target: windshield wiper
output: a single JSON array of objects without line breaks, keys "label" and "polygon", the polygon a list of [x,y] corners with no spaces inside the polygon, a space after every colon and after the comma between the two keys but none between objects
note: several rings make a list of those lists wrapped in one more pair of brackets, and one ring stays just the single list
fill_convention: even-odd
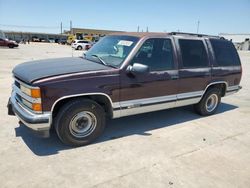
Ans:
[{"label": "windshield wiper", "polygon": [[95,54],[94,54],[90,56],[95,57],[98,59],[99,59],[99,61],[103,64],[107,66],[107,64],[102,58]]},{"label": "windshield wiper", "polygon": [[114,68],[118,68],[114,66],[105,62],[101,57],[95,54],[94,54],[90,56],[95,57],[104,65],[107,66]]}]

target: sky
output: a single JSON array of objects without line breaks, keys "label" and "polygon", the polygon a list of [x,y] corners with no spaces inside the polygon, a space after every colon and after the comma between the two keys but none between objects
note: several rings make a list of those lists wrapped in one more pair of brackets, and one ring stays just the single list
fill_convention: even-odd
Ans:
[{"label": "sky", "polygon": [[28,31],[52,33],[60,33],[60,23],[62,22],[63,26],[63,30],[69,30],[71,19],[73,27],[99,29],[127,31],[137,31],[138,25],[141,30],[146,31],[146,28],[153,32],[169,32],[173,31],[190,32],[196,33],[199,20],[199,33],[211,34],[216,35],[220,33],[250,33],[250,0],[170,0],[89,0],[0,0],[0,30]]}]

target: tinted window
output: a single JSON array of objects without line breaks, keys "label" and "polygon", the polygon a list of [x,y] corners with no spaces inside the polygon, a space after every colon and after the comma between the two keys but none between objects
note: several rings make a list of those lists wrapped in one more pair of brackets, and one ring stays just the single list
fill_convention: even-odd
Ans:
[{"label": "tinted window", "polygon": [[204,67],[208,66],[208,60],[207,55],[203,42],[199,40],[188,40],[180,39],[179,42],[180,47],[182,56],[183,67],[191,68],[200,67]]},{"label": "tinted window", "polygon": [[211,39],[210,40],[210,41],[212,45],[215,55],[216,61],[219,67],[220,66],[225,66],[240,65],[240,63],[238,55],[236,50],[234,46],[231,42],[225,40]]},{"label": "tinted window", "polygon": [[156,71],[172,69],[174,68],[174,64],[172,47],[171,40],[169,39],[148,39],[148,40],[144,42],[144,43],[135,56],[133,60],[133,63],[140,63],[149,66],[150,70],[152,71]]}]

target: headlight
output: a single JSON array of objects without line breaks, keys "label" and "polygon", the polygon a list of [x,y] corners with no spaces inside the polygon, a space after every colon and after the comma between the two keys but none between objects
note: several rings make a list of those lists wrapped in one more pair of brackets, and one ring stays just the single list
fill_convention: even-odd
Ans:
[{"label": "headlight", "polygon": [[23,104],[29,108],[36,112],[42,112],[41,96],[41,92],[39,88],[30,88],[25,86],[21,84],[20,83],[20,88],[21,92],[22,92],[30,97],[35,99],[40,102],[32,102],[32,100],[29,100],[29,101],[24,98],[21,99]]},{"label": "headlight", "polygon": [[20,87],[21,91],[27,95],[32,97],[35,98],[41,98],[41,96],[40,89],[36,89],[38,88],[34,89],[28,88],[22,85],[20,85]]}]

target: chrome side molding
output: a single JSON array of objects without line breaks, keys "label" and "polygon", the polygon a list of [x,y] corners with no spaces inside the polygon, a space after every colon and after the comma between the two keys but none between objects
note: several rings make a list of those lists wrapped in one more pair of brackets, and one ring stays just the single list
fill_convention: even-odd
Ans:
[{"label": "chrome side molding", "polygon": [[175,95],[171,95],[156,97],[140,99],[130,100],[117,102],[113,102],[111,98],[107,94],[103,93],[88,93],[72,95],[65,96],[60,98],[56,100],[52,106],[51,111],[52,114],[54,109],[54,108],[58,102],[64,99],[77,97],[81,96],[100,95],[104,96],[109,100],[111,107],[112,105],[113,118],[117,118],[125,116],[133,115],[148,112],[160,110],[177,107],[189,105],[198,103],[200,101],[207,90],[211,85],[220,84],[225,84],[226,86],[226,95],[228,95],[228,93],[232,93],[236,92],[240,89],[240,85],[236,85],[228,87],[228,83],[224,81],[220,81],[216,82],[213,82],[207,85],[205,89],[200,91],[190,92],[177,94]]}]

